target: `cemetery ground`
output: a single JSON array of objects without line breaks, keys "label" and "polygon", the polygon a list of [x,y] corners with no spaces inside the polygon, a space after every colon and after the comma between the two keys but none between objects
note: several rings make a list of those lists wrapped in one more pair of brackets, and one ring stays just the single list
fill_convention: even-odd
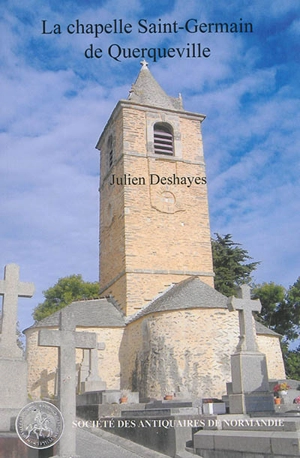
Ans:
[{"label": "cemetery ground", "polygon": [[77,451],[81,458],[110,458],[114,457],[123,458],[135,458],[139,457],[144,458],[166,458],[166,455],[156,452],[126,439],[117,436],[100,429],[90,431],[92,430],[82,429],[78,428],[76,432]]},{"label": "cemetery ground", "polygon": [[[260,301],[251,300],[249,285],[242,285],[236,296],[228,299],[228,310],[239,312],[240,340],[235,352],[231,357],[232,382],[227,383],[227,393],[220,402],[202,399],[200,405],[198,400],[176,398],[172,400],[153,399],[140,404],[137,393],[131,391],[132,398],[127,405],[119,404],[121,390],[106,390],[105,384],[94,375],[94,351],[99,347],[94,332],[76,332],[75,316],[63,310],[59,313],[59,329],[43,329],[39,331],[39,346],[58,347],[58,391],[56,400],[64,421],[64,433],[58,437],[55,427],[62,424],[57,413],[53,413],[53,404],[42,400],[27,404],[26,373],[27,363],[17,346],[15,333],[18,297],[32,297],[35,285],[19,281],[19,266],[11,264],[5,267],[5,279],[0,281],[0,293],[3,297],[3,314],[0,353],[0,384],[2,396],[0,400],[0,458],[107,458],[116,456],[122,458],[162,458],[168,456],[175,458],[185,458],[197,455],[203,458],[292,458],[300,455],[300,405],[292,404],[299,392],[299,382],[289,380],[290,390],[282,398],[282,405],[274,406],[273,384],[286,381],[269,381],[265,356],[258,351],[253,323],[253,311],[260,310]],[[86,380],[94,390],[76,396],[76,370],[75,357],[76,347],[89,352],[89,375]],[[109,417],[116,420],[118,427],[104,429],[74,426],[75,414],[89,421]],[[16,425],[20,441],[14,432],[12,420],[18,415]],[[199,424],[194,427],[182,423],[192,419]],[[179,427],[165,427],[165,422],[183,424]],[[35,435],[39,445],[33,448],[30,444]],[[43,439],[51,441],[51,448],[44,447]],[[156,423],[147,428],[143,424],[151,421]],[[232,420],[241,419],[241,423],[230,424]],[[143,428],[130,427],[142,423]],[[102,343],[98,349],[104,350]],[[162,422],[162,427],[156,422]]]}]

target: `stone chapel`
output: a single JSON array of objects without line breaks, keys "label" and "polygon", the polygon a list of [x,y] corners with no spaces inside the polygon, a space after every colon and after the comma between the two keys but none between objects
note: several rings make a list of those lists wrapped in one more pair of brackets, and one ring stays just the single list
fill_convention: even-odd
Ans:
[{"label": "stone chapel", "polygon": [[[201,129],[204,115],[187,111],[183,108],[182,99],[168,96],[153,77],[146,62],[142,62],[142,67],[127,99],[118,101],[96,145],[100,153],[100,299],[74,302],[65,308],[66,312],[76,315],[76,331],[89,331],[97,333],[99,345],[96,358],[98,374],[108,390],[122,390],[139,391],[140,399],[159,398],[170,393],[182,398],[221,397],[226,391],[226,382],[231,381],[230,358],[239,343],[238,311],[229,311],[227,298],[215,290],[211,246],[205,165]],[[58,329],[59,311],[26,329],[28,368],[28,392],[33,399],[54,395],[57,366],[57,349],[38,346],[38,332],[43,328]],[[280,345],[280,336],[253,320],[256,332],[259,351],[266,354],[269,379],[284,379],[285,375]],[[83,369],[84,351],[77,348],[78,392],[84,376]]]}]

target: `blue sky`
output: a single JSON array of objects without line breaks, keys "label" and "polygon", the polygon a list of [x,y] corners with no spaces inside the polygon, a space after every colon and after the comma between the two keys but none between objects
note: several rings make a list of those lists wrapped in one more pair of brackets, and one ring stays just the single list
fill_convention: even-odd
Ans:
[{"label": "blue sky", "polygon": [[[80,272],[86,281],[96,281],[98,277],[98,205],[99,157],[94,146],[112,110],[119,99],[125,98],[140,69],[140,58],[122,58],[120,63],[108,56],[107,50],[112,43],[125,48],[146,47],[186,47],[187,43],[199,43],[212,50],[209,58],[167,58],[154,63],[148,58],[150,71],[170,96],[182,95],[185,109],[205,114],[207,118],[202,125],[207,170],[212,233],[232,234],[233,240],[241,243],[255,261],[262,261],[255,274],[256,283],[273,281],[288,287],[296,281],[300,273],[299,213],[299,123],[299,63],[300,5],[298,0],[249,0],[125,1],[26,1],[10,0],[9,4],[1,5],[1,32],[0,185],[1,198],[0,213],[0,268],[13,261],[21,266],[21,280],[35,282],[36,292],[32,299],[21,299],[19,303],[19,319],[22,330],[32,324],[32,310],[43,298],[42,291],[53,285],[61,277]],[[175,34],[142,34],[137,31],[138,20],[143,18],[149,22],[176,22],[183,24],[192,17],[200,22],[240,22],[240,18],[253,24],[253,34],[192,34],[185,31]],[[118,18],[133,25],[131,34],[103,34],[96,39],[90,34],[70,35],[65,28],[77,19],[84,24],[109,23]],[[103,50],[102,59],[87,59],[83,53],[90,44]],[[42,34],[42,20],[47,20],[47,32],[57,24],[61,26],[61,34]]]}]

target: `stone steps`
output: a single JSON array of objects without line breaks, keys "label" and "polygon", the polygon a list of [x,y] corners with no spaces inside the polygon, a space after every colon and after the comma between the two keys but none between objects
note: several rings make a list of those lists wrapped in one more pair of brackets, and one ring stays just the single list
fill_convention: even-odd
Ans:
[{"label": "stone steps", "polygon": [[255,458],[258,456],[270,457],[292,458],[300,455],[300,431],[289,432],[283,431],[235,431],[223,430],[221,431],[199,431],[194,436],[194,451],[197,455],[212,456],[222,456],[222,458],[232,458],[236,456],[240,457]]}]

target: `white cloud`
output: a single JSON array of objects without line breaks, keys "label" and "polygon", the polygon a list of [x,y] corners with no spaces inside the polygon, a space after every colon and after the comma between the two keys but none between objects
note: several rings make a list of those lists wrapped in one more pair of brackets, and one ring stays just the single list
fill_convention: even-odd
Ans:
[{"label": "white cloud", "polygon": [[[37,292],[33,299],[21,301],[21,326],[31,325],[30,309],[43,300],[41,291],[54,284],[59,277],[81,272],[85,279],[92,281],[98,279],[98,181],[99,159],[95,144],[114,106],[120,98],[125,98],[139,70],[139,59],[116,63],[110,59],[88,62],[81,53],[92,37],[86,36],[41,36],[41,19],[67,24],[74,20],[82,6],[76,2],[72,11],[69,3],[56,8],[31,0],[24,9],[17,1],[11,3],[11,10],[2,15],[1,32],[5,37],[0,46],[4,64],[1,69],[0,146],[0,191],[2,196],[0,238],[0,266],[12,261],[20,264],[22,280],[36,282]],[[181,35],[169,37],[168,45],[185,47],[188,42],[200,42],[212,48],[212,58],[163,60],[148,67],[168,94],[175,96],[182,91],[186,110],[208,114],[203,126],[204,147],[207,162],[212,230],[222,234],[229,233],[248,250],[255,260],[263,260],[257,272],[258,281],[277,281],[287,286],[295,281],[299,274],[297,263],[299,256],[298,166],[300,141],[298,131],[299,105],[294,96],[295,86],[288,63],[268,60],[263,42],[258,40],[258,32],[252,36],[212,35],[191,36]],[[232,2],[199,6],[199,1],[190,1],[188,6],[181,2],[176,2],[170,14],[161,14],[162,21],[195,17],[205,21],[222,17],[222,10],[233,18],[238,14]],[[142,1],[133,0],[129,3],[115,2],[113,12],[108,3],[101,7],[85,9],[80,15],[81,21],[107,22],[113,17],[122,17],[132,22],[141,17],[145,6]],[[270,36],[277,38],[276,22],[280,16],[295,10],[292,3],[274,1],[269,9],[260,2],[240,2],[244,19],[253,18],[259,25],[267,13]],[[129,46],[146,45],[159,46],[165,38],[158,35],[138,37],[133,34],[122,41],[120,37],[104,36],[95,41],[105,47],[115,39]],[[284,32],[292,39],[297,34],[295,21]]]}]

